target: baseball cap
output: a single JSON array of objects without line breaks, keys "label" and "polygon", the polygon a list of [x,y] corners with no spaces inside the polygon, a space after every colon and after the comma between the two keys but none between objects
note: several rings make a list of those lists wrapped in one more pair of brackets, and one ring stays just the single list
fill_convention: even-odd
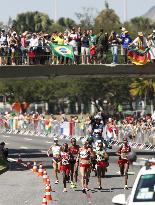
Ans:
[{"label": "baseball cap", "polygon": [[54,141],[58,141],[58,137],[54,137]]}]

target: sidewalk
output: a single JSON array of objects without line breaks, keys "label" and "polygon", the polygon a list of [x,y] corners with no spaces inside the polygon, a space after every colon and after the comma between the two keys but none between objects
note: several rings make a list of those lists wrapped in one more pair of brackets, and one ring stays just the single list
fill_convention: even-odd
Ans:
[{"label": "sidewalk", "polygon": [[[1,198],[0,200],[0,204],[11,205],[16,205],[14,204],[23,205],[37,205],[42,203],[42,199],[45,193],[44,192],[45,187],[43,183],[42,182],[42,177],[39,177],[30,170],[25,170],[27,169],[23,167],[19,167],[16,163],[12,162],[8,171],[2,175],[0,177],[0,194]],[[49,204],[53,203],[51,202],[52,203],[47,203]]]}]

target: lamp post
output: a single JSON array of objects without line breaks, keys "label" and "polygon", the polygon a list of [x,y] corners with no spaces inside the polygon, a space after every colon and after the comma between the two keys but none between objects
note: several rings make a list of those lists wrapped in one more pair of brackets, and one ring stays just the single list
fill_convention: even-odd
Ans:
[{"label": "lamp post", "polygon": [[54,0],[54,20],[56,23],[57,17],[57,0]]},{"label": "lamp post", "polygon": [[123,0],[124,2],[124,24],[127,20],[127,0]]}]

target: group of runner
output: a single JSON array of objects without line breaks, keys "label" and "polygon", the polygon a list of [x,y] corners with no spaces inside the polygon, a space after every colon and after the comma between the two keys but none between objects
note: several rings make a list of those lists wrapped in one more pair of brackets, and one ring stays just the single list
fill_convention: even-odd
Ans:
[{"label": "group of runner", "polygon": [[[101,190],[102,188],[101,177],[105,177],[105,173],[109,164],[109,156],[104,145],[103,141],[98,141],[95,148],[91,145],[88,139],[82,139],[82,146],[77,145],[75,137],[71,139],[71,146],[68,145],[68,143],[65,143],[61,146],[58,141],[58,137],[54,137],[54,144],[47,150],[47,155],[52,158],[52,163],[54,170],[56,179],[55,184],[59,183],[58,173],[62,172],[63,180],[63,185],[64,187],[63,192],[67,192],[67,182],[71,181],[70,185],[73,189],[77,188],[78,174],[78,169],[79,169],[81,177],[82,192],[85,193],[89,190],[88,184],[90,179],[90,174],[92,170],[97,172],[94,172],[98,180],[98,189]],[[119,157],[118,164],[120,168],[120,175],[125,177],[125,185],[124,189],[128,189],[127,183],[128,175],[129,164],[128,155],[131,150],[130,146],[129,146],[126,138],[125,138],[122,145],[119,149],[117,153]]]}]

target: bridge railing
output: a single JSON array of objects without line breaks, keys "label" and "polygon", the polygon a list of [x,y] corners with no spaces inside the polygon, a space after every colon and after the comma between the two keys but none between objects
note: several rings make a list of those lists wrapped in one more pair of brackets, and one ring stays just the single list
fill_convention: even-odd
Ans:
[{"label": "bridge railing", "polygon": [[[49,48],[49,52],[46,52],[46,50],[47,46],[39,46],[37,47],[27,47],[23,49],[19,48],[14,49],[13,53],[11,49],[12,48],[6,47],[5,50],[4,54],[1,57],[2,65],[41,65],[39,64],[45,65],[62,64],[66,65],[74,64],[75,62],[67,58],[59,57],[54,56]],[[103,54],[102,58],[100,57],[102,60],[102,64],[110,64],[112,61],[112,54],[110,48],[109,48],[108,52]],[[121,55],[121,47],[119,44],[118,55],[118,64],[124,64],[123,55]],[[96,54],[92,60],[90,57],[90,53],[88,56],[90,65],[91,64],[95,64],[93,63],[100,61],[98,58],[98,54]],[[82,60],[82,56],[81,54],[77,56],[75,56],[75,57],[77,64],[81,64]],[[87,62],[84,63],[87,64]]]}]

